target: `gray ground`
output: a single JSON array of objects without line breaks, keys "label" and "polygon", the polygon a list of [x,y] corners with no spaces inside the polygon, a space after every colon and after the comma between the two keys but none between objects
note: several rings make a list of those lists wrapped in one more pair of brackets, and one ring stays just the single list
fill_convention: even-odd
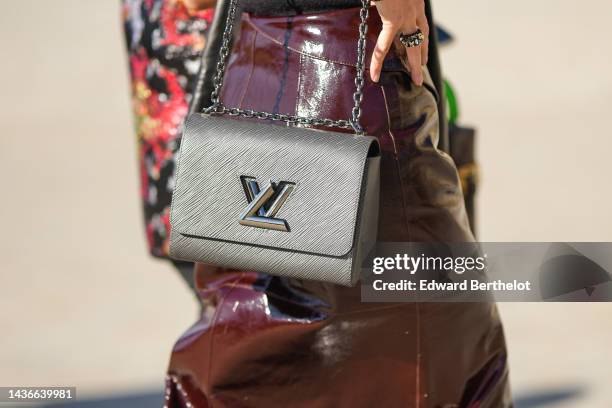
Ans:
[{"label": "gray ground", "polygon": [[[95,398],[126,394],[118,400],[92,401],[88,406],[148,406],[156,400],[172,343],[193,320],[198,306],[168,264],[150,259],[145,252],[140,209],[126,65],[119,22],[118,2],[89,0],[3,1],[0,16],[1,81],[0,116],[0,172],[2,179],[0,258],[0,385],[77,385],[81,396]],[[461,1],[440,0],[435,3],[439,19],[460,37],[458,44],[444,51],[445,69],[461,94],[464,122],[477,124],[480,130],[480,159],[484,174],[480,198],[480,237],[486,241],[612,241],[611,193],[610,188],[612,135],[609,127],[612,92],[612,51],[610,47],[612,7],[608,0],[572,1],[567,0]],[[501,308],[508,336],[513,385],[520,406],[607,407],[612,403],[612,330],[610,305],[504,304]]]}]

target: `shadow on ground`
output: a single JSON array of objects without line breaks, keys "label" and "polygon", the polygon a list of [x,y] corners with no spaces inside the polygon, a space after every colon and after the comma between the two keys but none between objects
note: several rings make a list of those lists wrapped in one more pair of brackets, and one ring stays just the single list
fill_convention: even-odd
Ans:
[{"label": "shadow on ground", "polygon": [[515,408],[537,408],[552,407],[556,406],[560,403],[568,403],[574,400],[578,406],[580,397],[586,394],[585,388],[579,387],[564,387],[564,388],[541,390],[515,396]]},{"label": "shadow on ground", "polygon": [[68,403],[52,404],[39,407],[42,408],[158,408],[163,406],[163,392],[159,391],[147,392],[112,396],[95,397],[84,399]]},{"label": "shadow on ground", "polygon": [[[46,405],[40,408],[154,408],[163,406],[163,392],[147,392],[146,393],[94,398],[68,403]],[[542,390],[516,396],[515,399],[515,408],[542,408],[553,407],[560,403],[567,403],[573,400],[578,400],[581,396],[585,394],[585,389],[578,387],[568,387],[561,389],[554,389]]]}]

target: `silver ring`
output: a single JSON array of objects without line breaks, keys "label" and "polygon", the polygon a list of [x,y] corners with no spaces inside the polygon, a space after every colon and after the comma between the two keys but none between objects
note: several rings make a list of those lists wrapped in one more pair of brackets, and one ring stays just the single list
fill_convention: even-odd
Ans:
[{"label": "silver ring", "polygon": [[422,31],[419,28],[417,31],[411,34],[400,33],[399,38],[400,42],[405,46],[409,48],[420,46],[425,41],[425,37]]}]

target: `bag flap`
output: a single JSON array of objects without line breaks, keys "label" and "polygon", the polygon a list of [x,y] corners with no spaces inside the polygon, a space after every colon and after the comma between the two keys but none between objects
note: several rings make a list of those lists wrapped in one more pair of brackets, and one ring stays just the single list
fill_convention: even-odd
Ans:
[{"label": "bag flap", "polygon": [[[187,120],[181,146],[171,210],[171,226],[178,232],[185,235],[333,256],[343,256],[352,249],[365,164],[370,148],[378,155],[378,145],[376,139],[372,137],[294,127],[282,126],[193,113]],[[289,231],[256,227],[239,223],[258,188],[264,193],[271,180],[274,187],[268,191],[276,195],[262,202],[267,204],[255,215],[263,215],[275,204],[278,209],[272,218],[285,221]],[[280,191],[284,185],[288,187],[283,195]]]}]

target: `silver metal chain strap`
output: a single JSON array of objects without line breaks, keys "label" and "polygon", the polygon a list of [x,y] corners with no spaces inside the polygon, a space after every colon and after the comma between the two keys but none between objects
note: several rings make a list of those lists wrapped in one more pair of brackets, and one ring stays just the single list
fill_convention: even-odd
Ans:
[{"label": "silver metal chain strap", "polygon": [[364,130],[360,124],[361,112],[361,103],[363,99],[363,95],[365,68],[365,58],[366,36],[368,27],[367,22],[369,11],[370,0],[361,0],[359,35],[357,51],[356,76],[354,81],[356,89],[353,95],[354,105],[351,112],[351,118],[347,120],[335,120],[320,118],[312,118],[293,115],[279,114],[257,111],[251,109],[227,108],[220,100],[220,95],[226,69],[228,57],[231,50],[230,46],[237,7],[239,0],[231,0],[224,32],[215,76],[213,80],[214,89],[211,95],[212,105],[202,111],[208,114],[215,113],[252,118],[282,121],[287,123],[314,126],[321,126],[353,129],[358,134],[363,134]]}]

